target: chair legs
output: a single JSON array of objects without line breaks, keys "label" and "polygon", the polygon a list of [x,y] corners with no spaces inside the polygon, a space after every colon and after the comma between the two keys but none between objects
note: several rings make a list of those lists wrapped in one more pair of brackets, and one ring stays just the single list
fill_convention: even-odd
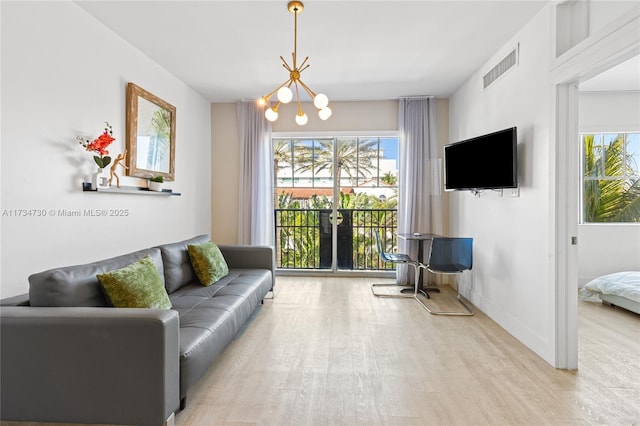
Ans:
[{"label": "chair legs", "polygon": [[[371,289],[374,296],[384,298],[414,298],[417,290],[417,286],[414,282],[414,288],[412,293],[404,293],[404,290],[409,290],[409,287],[401,284],[395,283],[383,284],[377,283],[379,284],[372,284]],[[375,292],[375,287],[404,287],[399,294],[380,294]],[[413,266],[416,271],[420,270],[412,263],[407,263],[407,265]]]},{"label": "chair legs", "polygon": [[408,291],[407,287],[397,283],[381,284],[372,284],[371,289],[374,296],[384,298],[413,298],[428,312],[433,315],[452,316],[473,316],[474,313],[465,302],[460,294],[458,292],[457,299],[461,305],[465,308],[466,312],[446,311],[433,311],[423,302],[419,296],[419,294],[430,300],[429,294],[423,290],[418,290],[419,274],[421,268],[427,270],[427,279],[428,277],[428,270],[426,266],[420,263],[416,264],[411,263],[410,265],[414,268],[415,276],[413,293],[399,294],[380,294],[375,292],[375,287],[405,287]]},{"label": "chair legs", "polygon": [[371,284],[371,290],[374,296],[384,298],[412,298],[415,296],[412,294],[404,294],[400,293],[396,294],[384,294],[376,293],[375,290],[376,287],[403,287],[407,289],[409,288],[401,284],[395,283],[383,284],[381,283]]}]

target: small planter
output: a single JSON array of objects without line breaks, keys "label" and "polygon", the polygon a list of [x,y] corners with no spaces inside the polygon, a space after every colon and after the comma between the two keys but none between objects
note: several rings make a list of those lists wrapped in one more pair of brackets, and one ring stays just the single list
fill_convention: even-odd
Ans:
[{"label": "small planter", "polygon": [[161,192],[163,192],[162,191],[164,187],[164,183],[162,182],[148,181],[148,189],[152,191]]}]

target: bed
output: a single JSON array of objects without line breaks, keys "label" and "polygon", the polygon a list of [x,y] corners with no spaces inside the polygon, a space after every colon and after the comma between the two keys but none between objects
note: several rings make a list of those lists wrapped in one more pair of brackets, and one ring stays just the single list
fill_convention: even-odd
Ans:
[{"label": "bed", "polygon": [[605,303],[623,308],[636,313],[640,315],[640,271],[625,271],[610,274],[599,277],[586,284],[580,291],[580,295],[581,299],[586,300],[597,296]]}]

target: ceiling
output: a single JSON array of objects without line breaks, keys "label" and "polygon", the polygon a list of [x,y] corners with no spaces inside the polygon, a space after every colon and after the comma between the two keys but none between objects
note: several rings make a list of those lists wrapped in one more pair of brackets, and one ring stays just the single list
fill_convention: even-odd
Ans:
[{"label": "ceiling", "polygon": [[[529,21],[544,7],[547,1],[486,1],[482,0],[460,1],[353,1],[307,0],[303,12],[298,17],[298,57],[309,56],[310,68],[303,72],[302,79],[313,91],[325,93],[333,101],[380,100],[422,95],[449,96],[497,52]],[[288,78],[288,72],[282,67],[279,57],[283,56],[289,63],[293,49],[294,17],[287,9],[287,1],[87,1],[77,0],[77,4],[120,36],[212,102],[230,102],[242,99],[255,99],[271,91]]]}]

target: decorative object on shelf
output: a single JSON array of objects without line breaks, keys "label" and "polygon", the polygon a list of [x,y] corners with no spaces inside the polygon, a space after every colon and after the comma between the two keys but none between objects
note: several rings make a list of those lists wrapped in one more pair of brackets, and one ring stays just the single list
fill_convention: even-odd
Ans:
[{"label": "decorative object on shelf", "polygon": [[295,120],[298,125],[305,125],[309,119],[302,109],[299,90],[299,85],[306,91],[313,101],[315,106],[319,111],[319,116],[322,120],[326,120],[331,116],[332,112],[328,105],[329,100],[326,95],[314,93],[300,78],[300,74],[310,66],[306,63],[310,57],[306,57],[298,67],[297,62],[297,15],[303,11],[304,7],[303,3],[299,1],[289,1],[287,8],[294,16],[294,49],[292,55],[292,66],[289,65],[281,55],[280,57],[283,67],[289,71],[289,79],[283,83],[270,93],[262,98],[258,101],[261,106],[266,106],[273,95],[277,93],[277,102],[275,106],[268,108],[265,112],[265,117],[270,121],[276,121],[278,117],[278,108],[281,103],[289,103],[293,98],[293,94],[290,87],[293,85],[295,87],[298,110]]},{"label": "decorative object on shelf", "polygon": [[112,137],[113,133],[112,126],[107,122],[105,122],[105,128],[102,134],[97,139],[92,140],[78,136],[77,139],[87,152],[95,152],[99,155],[94,155],[93,159],[99,168],[104,169],[111,161],[111,157],[108,156],[109,152],[106,148],[116,139]]},{"label": "decorative object on shelf", "polygon": [[164,177],[160,175],[159,176],[155,176],[150,178],[148,182],[148,189],[152,191],[160,192],[163,191],[164,183]]},{"label": "decorative object on shelf", "polygon": [[91,175],[91,184],[93,189],[103,188],[107,188],[109,186],[108,183],[107,177],[103,174],[104,170],[103,169],[98,167],[96,172]]},{"label": "decorative object on shelf", "polygon": [[112,126],[106,121],[103,133],[97,138],[93,140],[83,137],[78,136],[76,138],[86,151],[97,153],[93,158],[98,168],[97,172],[93,173],[91,177],[91,181],[93,188],[106,187],[107,183],[107,178],[103,174],[103,170],[111,161],[107,148],[114,140]]},{"label": "decorative object on shelf", "polygon": [[124,153],[118,154],[113,163],[110,169],[110,175],[108,183],[109,186],[112,186],[112,181],[115,176],[116,180],[116,184],[117,188],[120,188],[120,181],[119,177],[116,172],[118,164],[126,170],[129,168],[122,162],[126,160],[126,156],[127,152],[125,148]]},{"label": "decorative object on shelf", "polygon": [[126,115],[126,149],[129,154],[126,171],[128,176],[146,178],[161,175],[168,181],[174,180],[175,174],[175,140],[176,108],[170,104],[133,83],[128,83],[126,95],[127,110]]}]

